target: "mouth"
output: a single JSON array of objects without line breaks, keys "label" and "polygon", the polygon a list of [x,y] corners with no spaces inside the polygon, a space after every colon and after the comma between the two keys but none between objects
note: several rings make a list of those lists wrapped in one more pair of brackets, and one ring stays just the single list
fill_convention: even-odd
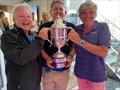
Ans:
[{"label": "mouth", "polygon": [[32,26],[32,25],[31,21],[23,21],[21,24],[21,28],[29,30]]},{"label": "mouth", "polygon": [[26,21],[21,24],[27,26],[30,25],[30,22]]}]

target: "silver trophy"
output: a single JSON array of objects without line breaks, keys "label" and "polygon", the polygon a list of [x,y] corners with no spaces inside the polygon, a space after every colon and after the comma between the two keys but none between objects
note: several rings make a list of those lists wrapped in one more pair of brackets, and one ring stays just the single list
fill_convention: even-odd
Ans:
[{"label": "silver trophy", "polygon": [[52,24],[50,32],[51,34],[51,41],[54,46],[58,48],[58,51],[54,54],[53,54],[52,58],[53,56],[54,63],[56,68],[64,68],[66,63],[66,54],[62,52],[61,52],[60,48],[64,46],[66,44],[67,38],[67,30],[65,24],[63,24],[63,22],[61,18],[57,18],[53,25]]}]

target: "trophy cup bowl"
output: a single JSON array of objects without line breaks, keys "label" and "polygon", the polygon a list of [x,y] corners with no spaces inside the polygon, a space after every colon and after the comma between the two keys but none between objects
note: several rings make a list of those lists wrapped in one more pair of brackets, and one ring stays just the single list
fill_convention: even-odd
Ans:
[{"label": "trophy cup bowl", "polygon": [[54,62],[56,68],[64,68],[65,67],[66,59],[66,54],[65,54],[62,52],[61,52],[60,48],[64,46],[66,42],[67,38],[67,33],[65,25],[64,27],[58,26],[60,27],[52,27],[51,30],[51,40],[54,46],[58,48],[58,51],[54,54],[52,55]]}]

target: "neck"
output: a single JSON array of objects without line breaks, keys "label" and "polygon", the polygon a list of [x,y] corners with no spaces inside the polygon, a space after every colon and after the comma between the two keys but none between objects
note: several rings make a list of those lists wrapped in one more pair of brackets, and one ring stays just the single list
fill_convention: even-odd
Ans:
[{"label": "neck", "polygon": [[86,33],[91,31],[93,27],[94,26],[85,26],[84,24],[83,29]]},{"label": "neck", "polygon": [[92,28],[92,26],[83,26],[84,29],[88,30]]},{"label": "neck", "polygon": [[95,22],[88,24],[84,24],[83,29],[87,32],[91,31],[93,27],[94,23]]},{"label": "neck", "polygon": [[28,36],[28,31],[24,31],[25,35]]}]

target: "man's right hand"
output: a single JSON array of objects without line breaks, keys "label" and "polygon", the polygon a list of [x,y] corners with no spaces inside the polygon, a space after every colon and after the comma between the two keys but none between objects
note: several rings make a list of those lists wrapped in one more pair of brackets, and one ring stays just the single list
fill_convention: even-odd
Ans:
[{"label": "man's right hand", "polygon": [[71,30],[68,35],[68,38],[73,42],[76,44],[79,44],[81,40],[80,36],[79,35],[76,31],[72,30]]},{"label": "man's right hand", "polygon": [[55,68],[56,67],[52,64],[54,63],[52,58],[50,56],[48,59],[47,57],[46,63],[47,61],[47,66],[51,68]]},{"label": "man's right hand", "polygon": [[42,40],[47,40],[48,38],[48,31],[51,29],[49,28],[43,28],[39,31],[38,36],[38,37],[44,39]]}]

